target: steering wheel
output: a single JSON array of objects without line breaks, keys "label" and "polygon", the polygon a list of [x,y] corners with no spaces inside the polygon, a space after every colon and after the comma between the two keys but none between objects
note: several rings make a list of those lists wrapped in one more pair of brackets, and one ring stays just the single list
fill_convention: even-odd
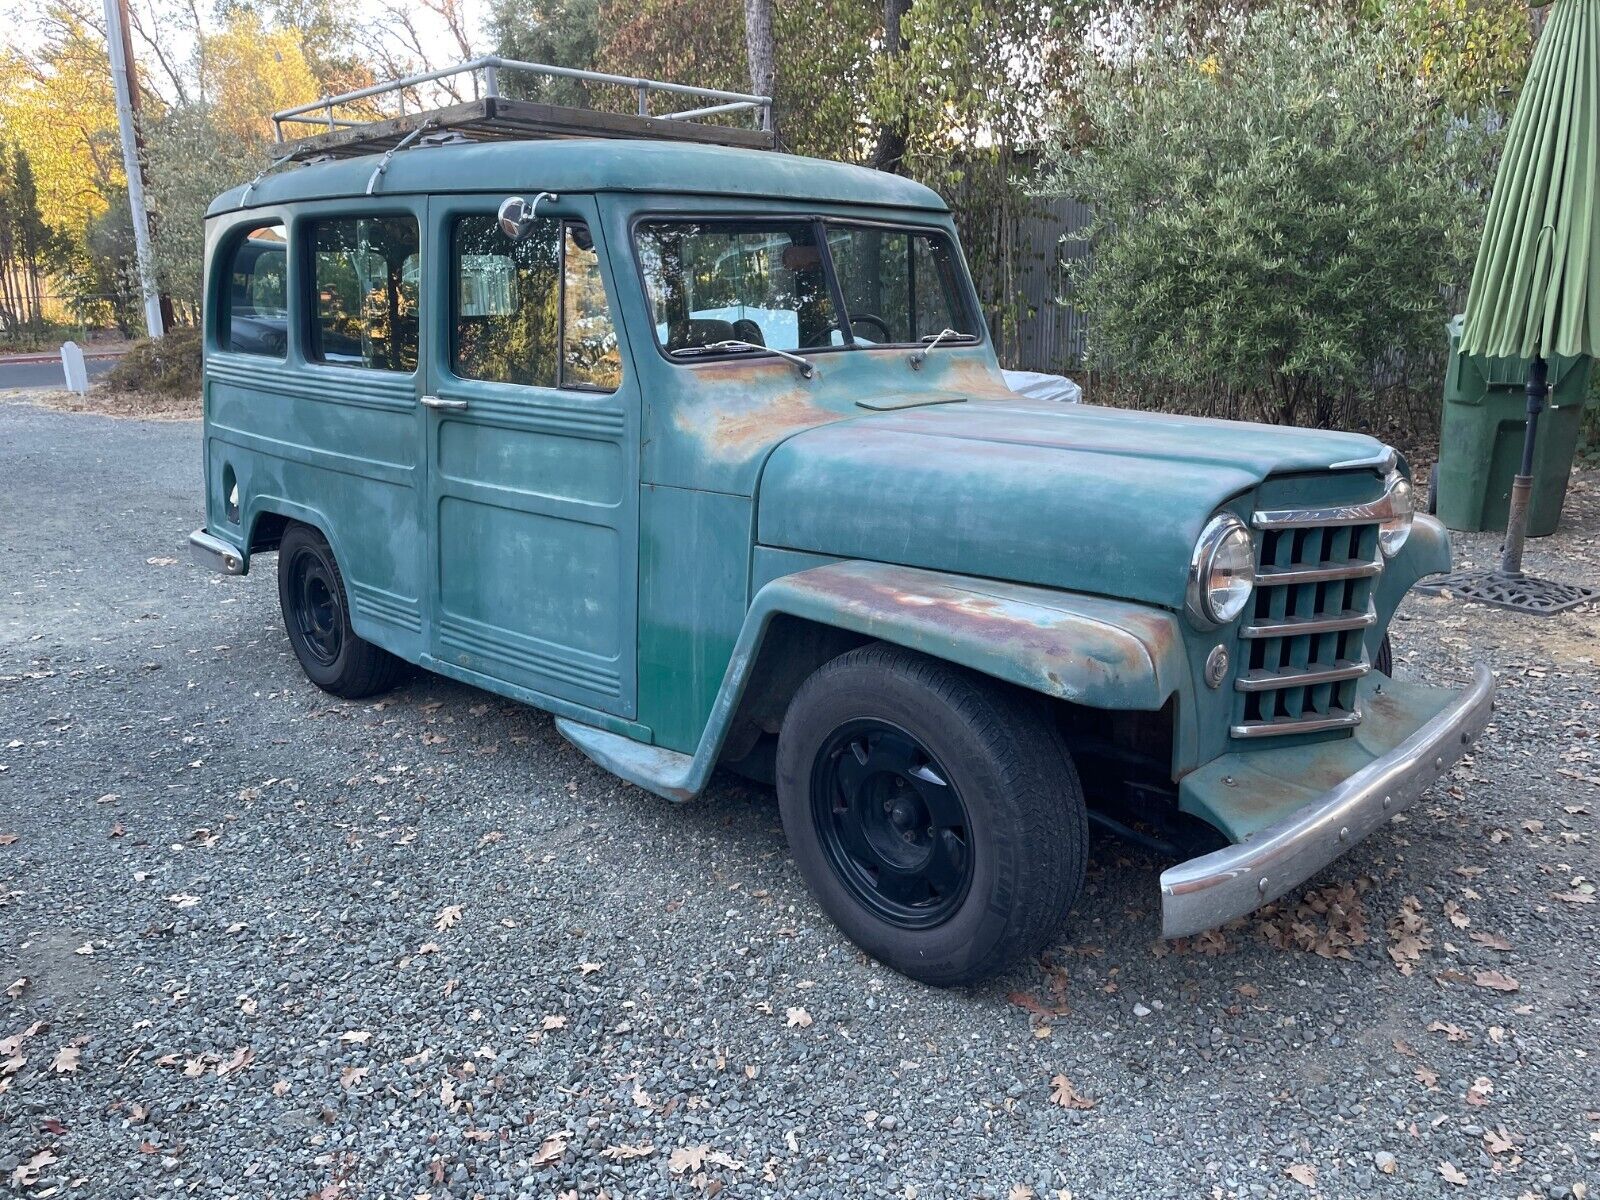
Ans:
[{"label": "steering wheel", "polygon": [[877,326],[883,336],[879,341],[886,344],[894,340],[890,326],[883,318],[874,314],[862,312],[855,312],[850,315],[851,332],[855,333],[855,326],[862,321]]}]

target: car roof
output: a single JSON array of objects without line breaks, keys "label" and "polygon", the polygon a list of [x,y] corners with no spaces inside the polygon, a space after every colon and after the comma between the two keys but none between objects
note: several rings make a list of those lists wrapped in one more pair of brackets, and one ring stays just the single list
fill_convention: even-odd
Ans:
[{"label": "car roof", "polygon": [[[794,200],[948,212],[947,205],[935,192],[906,178],[858,166],[764,150],[646,140],[585,138],[538,141],[507,141],[407,148],[392,156],[375,191],[379,195],[484,191],[622,192]],[[241,208],[365,195],[381,154],[313,163],[269,174],[252,187],[243,184],[214,199],[207,212],[212,216]]]}]

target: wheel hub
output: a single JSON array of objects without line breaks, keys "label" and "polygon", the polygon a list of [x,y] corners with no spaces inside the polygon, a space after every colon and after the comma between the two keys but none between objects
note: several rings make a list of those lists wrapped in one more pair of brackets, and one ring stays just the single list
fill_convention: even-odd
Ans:
[{"label": "wheel hub", "polygon": [[911,734],[886,722],[865,719],[850,722],[834,732],[819,751],[813,775],[813,811],[821,841],[834,870],[861,902],[883,919],[906,928],[928,928],[946,921],[964,900],[972,875],[969,822],[965,805],[942,767]]}]

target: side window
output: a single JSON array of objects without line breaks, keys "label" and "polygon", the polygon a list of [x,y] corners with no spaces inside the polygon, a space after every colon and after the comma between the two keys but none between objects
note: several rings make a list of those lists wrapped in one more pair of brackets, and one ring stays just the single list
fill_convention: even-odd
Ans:
[{"label": "side window", "polygon": [[224,294],[220,313],[218,343],[221,348],[235,352],[283,359],[286,353],[288,321],[287,306],[287,241],[284,227],[280,222],[251,228],[234,244],[224,280]]},{"label": "side window", "polygon": [[457,218],[452,231],[452,370],[462,378],[544,387],[574,387],[614,390],[620,381],[620,355],[591,238],[586,226],[552,219],[536,221],[529,235],[515,241],[502,233],[493,214]]},{"label": "side window", "polygon": [[324,220],[311,224],[313,297],[308,358],[326,363],[398,371],[413,371],[418,363],[419,291],[419,238],[417,221],[407,216]]},{"label": "side window", "polygon": [[589,229],[580,223],[569,223],[565,230],[562,345],[563,349],[562,386],[594,387],[606,391],[615,390],[620,385],[621,363],[618,341],[605,296],[598,258]]}]

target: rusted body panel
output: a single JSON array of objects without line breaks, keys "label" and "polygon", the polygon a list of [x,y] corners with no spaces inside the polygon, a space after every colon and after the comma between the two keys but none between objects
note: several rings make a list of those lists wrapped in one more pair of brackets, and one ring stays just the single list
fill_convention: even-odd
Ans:
[{"label": "rusted body panel", "polygon": [[557,723],[563,734],[609,770],[668,799],[681,800],[697,795],[709,778],[773,617],[786,614],[909,647],[1048,695],[1094,707],[1156,710],[1175,693],[1186,694],[1190,681],[1175,617],[1140,605],[879,563],[842,562],[801,570],[766,583],[752,602],[705,729],[693,754],[637,744],[626,737],[566,720]]}]

